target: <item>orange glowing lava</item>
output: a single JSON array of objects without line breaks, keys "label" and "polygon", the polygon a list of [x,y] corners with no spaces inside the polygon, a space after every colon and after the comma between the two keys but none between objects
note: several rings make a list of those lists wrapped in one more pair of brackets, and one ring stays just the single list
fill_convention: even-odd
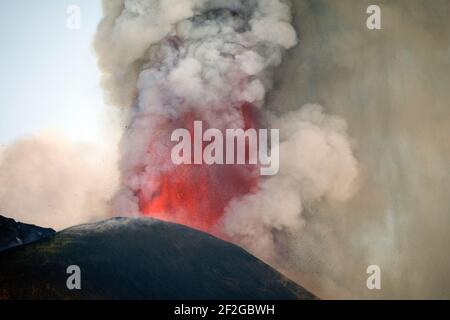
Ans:
[{"label": "orange glowing lava", "polygon": [[[160,189],[149,198],[145,196],[145,192],[141,190],[138,194],[140,210],[143,214],[163,220],[182,224],[220,236],[217,224],[222,216],[226,207],[233,198],[240,197],[251,192],[257,185],[259,181],[258,169],[256,165],[208,165],[204,164],[198,165],[189,165],[183,164],[177,166],[161,175],[158,183]],[[240,111],[244,120],[244,130],[257,127],[259,115],[256,108],[248,104],[243,104]],[[194,120],[203,120],[187,114],[181,121],[186,129],[190,129]]]}]

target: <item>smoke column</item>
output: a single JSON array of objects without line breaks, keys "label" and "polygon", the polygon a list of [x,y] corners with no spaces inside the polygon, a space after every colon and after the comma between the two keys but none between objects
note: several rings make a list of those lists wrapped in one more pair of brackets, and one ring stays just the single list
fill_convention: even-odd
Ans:
[{"label": "smoke column", "polygon": [[[297,44],[296,34],[290,23],[290,6],[284,1],[274,0],[252,1],[104,1],[105,16],[99,28],[96,44],[108,97],[112,103],[131,108],[128,129],[123,138],[121,169],[124,187],[115,200],[118,214],[141,214],[181,223],[217,234],[224,234],[246,243],[262,236],[261,255],[271,256],[272,230],[300,224],[303,201],[314,201],[324,196],[338,201],[347,198],[357,173],[356,165],[346,135],[346,126],[342,120],[324,115],[319,106],[311,106],[301,111],[279,118],[265,114],[263,107],[266,94],[272,87],[271,75],[274,68],[280,65],[283,52]],[[193,120],[201,120],[209,127],[223,130],[233,128],[255,128],[265,124],[282,129],[282,141],[280,147],[283,169],[279,177],[261,180],[253,166],[240,166],[172,165],[170,157],[170,133],[177,128],[191,128]],[[297,150],[305,154],[304,161],[299,161]],[[281,203],[286,203],[286,211],[280,207]]]}]

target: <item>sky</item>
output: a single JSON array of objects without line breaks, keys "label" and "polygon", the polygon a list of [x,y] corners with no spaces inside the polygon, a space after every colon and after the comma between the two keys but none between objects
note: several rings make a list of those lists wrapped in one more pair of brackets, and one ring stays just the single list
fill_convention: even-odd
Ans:
[{"label": "sky", "polygon": [[[0,0],[0,135],[0,145],[5,145],[19,138],[51,130],[59,133],[76,142],[86,142],[99,140],[106,111],[100,86],[100,73],[97,67],[95,55],[92,44],[97,25],[101,18],[101,1],[85,0],[42,0],[38,1],[22,0]],[[70,5],[77,5],[81,10],[81,20],[80,29],[70,30],[66,24],[71,14],[66,12]]]}]

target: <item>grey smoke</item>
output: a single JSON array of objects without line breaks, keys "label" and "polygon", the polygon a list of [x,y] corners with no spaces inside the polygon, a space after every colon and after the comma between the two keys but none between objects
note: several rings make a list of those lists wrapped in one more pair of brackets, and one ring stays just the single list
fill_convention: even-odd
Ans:
[{"label": "grey smoke", "polygon": [[[335,298],[355,297],[364,298],[450,298],[450,254],[448,249],[450,224],[448,192],[450,183],[449,169],[450,157],[450,93],[448,89],[450,82],[450,47],[449,2],[412,0],[377,1],[382,11],[382,31],[369,31],[365,26],[367,17],[366,8],[374,1],[344,0],[301,0],[294,2],[294,25],[299,34],[300,45],[289,51],[275,77],[276,87],[268,102],[271,108],[281,113],[296,109],[298,105],[313,102],[321,103],[328,112],[343,117],[348,123],[349,135],[357,141],[356,156],[360,163],[362,175],[360,190],[346,205],[335,207],[322,203],[310,208],[301,233],[283,233],[278,241],[291,244],[286,248],[283,244],[276,265],[304,284],[309,283],[314,292],[322,297]],[[372,264],[380,265],[382,273],[382,290],[368,291],[365,284],[367,278],[366,267]]]}]

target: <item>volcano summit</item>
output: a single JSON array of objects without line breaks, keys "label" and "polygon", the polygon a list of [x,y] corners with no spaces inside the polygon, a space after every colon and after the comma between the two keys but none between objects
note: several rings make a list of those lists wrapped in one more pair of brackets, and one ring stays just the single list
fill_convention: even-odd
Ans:
[{"label": "volcano summit", "polygon": [[[58,233],[52,238],[35,243],[19,247],[0,253],[0,299],[312,299],[314,296],[240,248],[209,235],[183,226],[147,218],[139,219],[116,218],[98,223],[73,227]],[[66,286],[67,275],[66,268],[72,265],[78,265],[81,271],[81,290],[69,290]]]}]

